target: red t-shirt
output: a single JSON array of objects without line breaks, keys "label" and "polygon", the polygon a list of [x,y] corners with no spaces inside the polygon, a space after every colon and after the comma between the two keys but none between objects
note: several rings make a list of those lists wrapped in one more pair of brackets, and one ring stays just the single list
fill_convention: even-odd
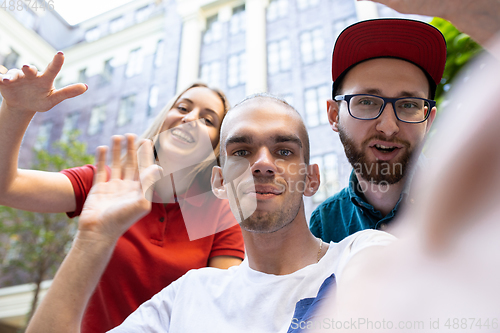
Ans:
[{"label": "red t-shirt", "polygon": [[[240,228],[229,207],[228,201],[213,198],[213,202],[191,202],[188,198],[182,205],[192,205],[189,209],[189,216],[198,215],[202,221],[208,218],[219,227],[212,228],[221,232],[191,241],[190,242],[179,204],[175,203],[165,205],[153,202],[151,212],[133,225],[118,241],[110,261],[102,276],[86,310],[82,323],[82,332],[104,332],[118,325],[140,305],[191,269],[206,267],[210,258],[223,255],[244,258],[244,244]],[[67,214],[70,218],[79,215],[92,185],[95,167],[90,165],[61,171],[70,179],[74,189],[77,207],[75,211]]]}]

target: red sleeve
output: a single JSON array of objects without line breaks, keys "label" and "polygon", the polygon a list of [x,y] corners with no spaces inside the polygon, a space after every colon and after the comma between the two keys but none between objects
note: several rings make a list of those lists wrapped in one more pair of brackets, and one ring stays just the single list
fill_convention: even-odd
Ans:
[{"label": "red sleeve", "polygon": [[[91,188],[93,184],[93,180],[96,169],[95,165],[85,165],[85,166],[62,170],[61,173],[67,176],[72,184],[74,190],[74,194],[76,203],[76,210],[73,212],[67,212],[67,216],[71,218],[75,217],[80,215],[84,204]],[[106,167],[108,174],[108,181],[110,173],[109,167]]]},{"label": "red sleeve", "polygon": [[245,255],[244,242],[240,227],[231,211],[227,200],[223,200],[223,205],[219,217],[219,225],[233,225],[233,226],[215,234],[214,237],[212,248],[209,258],[212,258],[218,256],[232,256],[244,259]]}]

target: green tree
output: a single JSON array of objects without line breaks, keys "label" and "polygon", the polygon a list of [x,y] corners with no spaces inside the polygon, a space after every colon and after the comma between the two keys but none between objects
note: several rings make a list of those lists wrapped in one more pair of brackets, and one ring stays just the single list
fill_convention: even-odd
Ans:
[{"label": "green tree", "polygon": [[467,35],[460,32],[452,23],[440,18],[435,18],[429,23],[439,29],[444,35],[447,45],[447,57],[446,64],[441,84],[437,86],[436,99],[438,105],[443,102],[446,92],[451,88],[454,79],[464,66],[479,53],[483,50],[479,44],[478,44]]},{"label": "green tree", "polygon": [[[38,213],[19,210],[4,206],[0,206],[0,250],[0,270],[2,274],[2,281],[3,286],[25,283],[34,283],[36,287],[28,319],[30,318],[36,307],[42,281],[52,278],[63,259],[69,248],[77,228],[77,223],[71,220],[63,213],[56,214]],[[58,154],[52,154],[44,150],[35,151],[35,162],[31,168],[38,170],[51,171],[59,171],[63,169],[86,164],[93,163],[93,156],[86,153],[86,144],[77,141],[78,131],[69,133],[67,142],[56,142],[53,146]]]}]

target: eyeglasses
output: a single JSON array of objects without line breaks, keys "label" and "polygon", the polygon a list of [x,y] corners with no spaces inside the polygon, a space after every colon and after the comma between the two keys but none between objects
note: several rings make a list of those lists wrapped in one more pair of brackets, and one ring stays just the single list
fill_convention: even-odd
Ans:
[{"label": "eyeglasses", "polygon": [[362,120],[370,120],[377,119],[382,113],[387,103],[391,103],[397,119],[403,122],[410,123],[420,123],[426,121],[432,109],[436,105],[435,101],[417,97],[388,98],[367,94],[355,94],[351,95],[338,95],[333,98],[337,101],[341,101],[343,100],[347,102],[349,114],[354,118]]}]

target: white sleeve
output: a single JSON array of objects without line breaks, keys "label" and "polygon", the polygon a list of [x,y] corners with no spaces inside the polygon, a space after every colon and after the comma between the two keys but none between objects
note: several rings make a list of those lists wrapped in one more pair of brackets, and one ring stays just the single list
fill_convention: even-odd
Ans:
[{"label": "white sleeve", "polygon": [[127,317],[121,325],[109,331],[113,333],[128,333],[132,332],[137,333],[169,332],[170,320],[172,312],[172,309],[180,282],[185,277],[181,277],[155,295],[149,300],[144,303],[135,311]]},{"label": "white sleeve", "polygon": [[359,231],[342,240],[338,245],[342,245],[345,247],[340,256],[340,259],[335,274],[338,282],[343,270],[352,257],[363,250],[373,246],[388,246],[397,240],[397,238],[389,233],[377,230],[368,229],[366,230]]}]

